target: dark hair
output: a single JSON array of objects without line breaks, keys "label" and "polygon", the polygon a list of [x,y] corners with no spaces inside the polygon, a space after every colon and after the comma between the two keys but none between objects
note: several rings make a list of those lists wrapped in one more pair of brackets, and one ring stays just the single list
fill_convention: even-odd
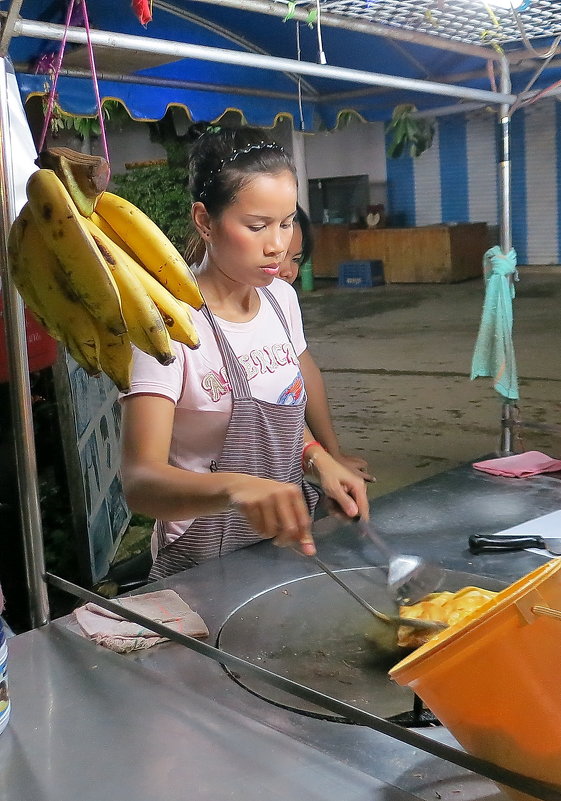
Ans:
[{"label": "dark hair", "polygon": [[311,222],[309,216],[299,204],[297,204],[297,210],[295,218],[295,221],[300,227],[302,235],[302,247],[301,256],[299,260],[299,265],[301,266],[309,260],[313,251],[313,234]]},{"label": "dark hair", "polygon": [[193,143],[190,150],[189,161],[189,187],[193,202],[202,201],[210,215],[217,216],[234,200],[237,193],[251,177],[261,173],[274,174],[288,169],[296,177],[296,171],[293,159],[280,145],[270,140],[262,129],[250,127],[231,128],[205,123],[197,123],[190,126],[188,135]]}]

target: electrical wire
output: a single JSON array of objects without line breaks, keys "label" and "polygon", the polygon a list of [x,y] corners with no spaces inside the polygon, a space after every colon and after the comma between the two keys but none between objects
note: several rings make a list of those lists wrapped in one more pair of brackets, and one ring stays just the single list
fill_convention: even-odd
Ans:
[{"label": "electrical wire", "polygon": [[318,43],[318,59],[319,63],[324,65],[327,64],[327,61],[323,46],[321,27],[321,17],[320,0],[316,0],[317,17],[316,24]]},{"label": "electrical wire", "polygon": [[537,79],[545,69],[555,54],[558,46],[561,41],[561,35],[555,38],[555,40],[547,56],[540,67],[530,79],[525,87],[518,95],[518,97],[514,104],[513,103],[509,110],[509,116],[511,116],[516,109],[533,102],[543,93],[548,91],[558,84],[554,84],[546,89],[534,97],[525,99],[525,96]]},{"label": "electrical wire", "polygon": [[487,73],[492,91],[498,91],[494,67],[494,62],[489,58],[486,63],[486,67]]},{"label": "electrical wire", "polygon": [[[303,111],[302,88],[301,76],[299,74],[297,83],[298,95],[298,104],[300,120],[300,130],[305,130],[305,123]],[[297,55],[297,60],[301,61],[301,52],[300,29],[300,22],[296,20],[296,33]]]},{"label": "electrical wire", "polygon": [[545,96],[551,91],[561,86],[561,80],[556,82],[545,88],[532,97],[521,103],[520,106],[530,105],[536,102],[540,99]]},{"label": "electrical wire", "polygon": [[536,58],[545,59],[550,59],[557,49],[559,42],[559,38],[554,42],[548,52],[544,54],[540,54],[533,46],[526,33],[525,26],[520,14],[511,4],[511,10],[523,41],[528,51],[532,53]]}]

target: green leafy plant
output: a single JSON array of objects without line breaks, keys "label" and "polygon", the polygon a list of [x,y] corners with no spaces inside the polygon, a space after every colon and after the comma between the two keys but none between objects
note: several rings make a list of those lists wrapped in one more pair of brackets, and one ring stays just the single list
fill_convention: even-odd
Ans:
[{"label": "green leafy plant", "polygon": [[[293,0],[289,0],[287,7],[287,12],[282,22],[285,22],[291,19],[295,16],[296,8],[297,3]],[[310,8],[308,12],[306,19],[306,23],[308,27],[313,28],[314,23],[316,23],[318,15],[317,12],[317,8]]]},{"label": "green leafy plant", "polygon": [[190,228],[190,210],[191,202],[188,186],[188,171],[186,167],[174,166],[167,164],[155,164],[131,168],[126,174],[113,175],[112,179],[117,193],[140,208],[160,227],[182,254],[184,252]]},{"label": "green leafy plant", "polygon": [[[77,116],[64,112],[55,100],[52,111],[50,122],[50,126],[51,132],[55,134],[63,130],[69,130],[73,132],[82,140],[89,138],[91,136],[97,136],[101,134],[101,129],[98,116]],[[107,100],[102,105],[102,110],[104,121],[106,126],[110,123],[118,123],[128,117],[128,113],[123,105],[118,101]],[[43,104],[45,113],[47,109],[47,102],[46,98]]]},{"label": "green leafy plant", "polygon": [[391,121],[387,128],[387,132],[394,134],[387,148],[387,155],[391,158],[399,158],[404,152],[413,157],[417,157],[431,147],[433,141],[435,129],[434,121],[413,116],[417,109],[413,104],[402,104],[395,107]]}]

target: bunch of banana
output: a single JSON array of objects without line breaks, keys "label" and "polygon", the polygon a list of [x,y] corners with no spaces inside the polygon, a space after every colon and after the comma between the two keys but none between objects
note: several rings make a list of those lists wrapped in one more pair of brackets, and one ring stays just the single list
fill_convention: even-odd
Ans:
[{"label": "bunch of banana", "polygon": [[[71,159],[72,151],[64,151],[64,169],[55,169],[59,155],[54,151],[41,153],[38,161],[40,169],[31,175],[27,185],[28,201],[11,228],[8,244],[9,268],[15,284],[27,305],[52,336],[63,343],[77,362],[92,376],[104,370],[123,392],[130,388],[132,357],[131,342],[166,366],[175,359],[171,339],[195,349],[200,342],[188,307],[200,309],[204,301],[193,274],[166,236],[140,209],[111,193],[100,192],[93,212],[91,166],[87,181],[80,181],[81,159]],[[83,199],[86,186],[88,197]]]}]

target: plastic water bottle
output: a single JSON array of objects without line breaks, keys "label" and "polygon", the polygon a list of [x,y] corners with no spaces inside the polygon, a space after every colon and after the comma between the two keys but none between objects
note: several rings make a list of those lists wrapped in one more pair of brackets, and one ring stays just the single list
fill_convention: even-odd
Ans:
[{"label": "plastic water bottle", "polygon": [[0,733],[5,729],[9,721],[11,708],[10,700],[8,690],[8,675],[7,671],[8,651],[2,620],[0,617]]}]

